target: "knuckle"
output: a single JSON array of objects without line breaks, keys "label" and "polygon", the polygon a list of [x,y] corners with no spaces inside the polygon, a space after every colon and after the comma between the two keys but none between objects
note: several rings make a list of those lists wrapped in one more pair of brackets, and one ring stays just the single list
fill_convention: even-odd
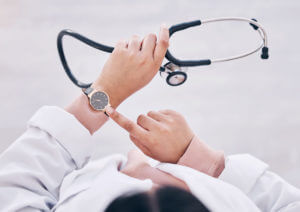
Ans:
[{"label": "knuckle", "polygon": [[162,126],[160,129],[161,132],[165,134],[169,132],[169,130],[166,126]]},{"label": "knuckle", "polygon": [[177,112],[176,113],[176,117],[180,119],[184,119],[184,116],[181,114]]},{"label": "knuckle", "polygon": [[121,55],[125,53],[126,50],[122,48],[121,48],[118,46],[116,46],[113,52],[113,54],[117,55]]},{"label": "knuckle", "polygon": [[171,114],[172,114],[176,111],[169,109],[167,109],[166,111]]},{"label": "knuckle", "polygon": [[135,139],[130,133],[129,135],[129,139],[134,142],[135,140]]},{"label": "knuckle", "polygon": [[143,114],[142,114],[138,116],[137,121],[138,124],[143,120],[144,116]]},{"label": "knuckle", "polygon": [[148,60],[148,57],[145,55],[141,55],[139,59],[140,64],[146,64]]},{"label": "knuckle", "polygon": [[122,50],[121,49],[116,47],[113,52],[112,54],[115,55],[120,56],[122,54]]},{"label": "knuckle", "polygon": [[129,134],[129,137],[131,141],[136,142],[138,140],[131,134]]},{"label": "knuckle", "polygon": [[117,41],[116,45],[117,47],[121,45],[125,42],[124,40],[120,40],[118,41]]},{"label": "knuckle", "polygon": [[120,118],[120,117],[119,113],[114,112],[113,114],[112,112],[111,116],[110,114],[111,118],[113,118],[118,121]]},{"label": "knuckle", "polygon": [[159,141],[157,140],[153,140],[152,143],[152,147],[157,151],[160,147],[161,146]]},{"label": "knuckle", "polygon": [[165,110],[160,110],[158,111],[164,114],[170,114],[171,112],[171,110],[169,109],[163,109]]},{"label": "knuckle", "polygon": [[147,137],[149,138],[146,138],[146,140],[147,144],[151,146],[152,147],[156,145],[157,143],[155,139],[151,138]]},{"label": "knuckle", "polygon": [[133,40],[137,40],[140,39],[140,36],[136,35],[138,34],[133,34],[135,35],[132,35],[131,39]]},{"label": "knuckle", "polygon": [[169,41],[166,39],[161,39],[160,41],[160,45],[166,48],[169,46]]},{"label": "knuckle", "polygon": [[135,59],[136,55],[137,54],[133,51],[130,51],[128,54],[129,59]]},{"label": "knuckle", "polygon": [[178,113],[176,111],[169,109],[167,109],[163,111],[165,112],[165,113],[172,116],[172,115],[176,115]]},{"label": "knuckle", "polygon": [[153,40],[156,40],[157,37],[156,36],[154,33],[150,33],[146,36]]},{"label": "knuckle", "polygon": [[134,128],[133,124],[131,122],[127,122],[124,124],[124,128],[129,132],[132,132]]},{"label": "knuckle", "polygon": [[174,111],[172,110],[170,114],[175,118],[178,118],[183,117],[182,114],[178,113],[180,112]]},{"label": "knuckle", "polygon": [[144,125],[147,120],[146,121],[147,117],[148,116],[142,115],[140,115],[137,120],[137,124],[142,126],[143,125]]},{"label": "knuckle", "polygon": [[150,111],[146,114],[149,116],[152,116],[155,112],[154,111]]},{"label": "knuckle", "polygon": [[168,122],[171,124],[174,124],[175,122],[174,118],[168,118]]}]

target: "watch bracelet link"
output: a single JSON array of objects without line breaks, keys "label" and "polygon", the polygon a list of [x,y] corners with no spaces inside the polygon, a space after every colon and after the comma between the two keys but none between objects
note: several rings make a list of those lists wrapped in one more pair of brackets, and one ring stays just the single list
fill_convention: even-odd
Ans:
[{"label": "watch bracelet link", "polygon": [[94,90],[92,87],[87,87],[89,88],[82,88],[83,93],[87,96]]}]

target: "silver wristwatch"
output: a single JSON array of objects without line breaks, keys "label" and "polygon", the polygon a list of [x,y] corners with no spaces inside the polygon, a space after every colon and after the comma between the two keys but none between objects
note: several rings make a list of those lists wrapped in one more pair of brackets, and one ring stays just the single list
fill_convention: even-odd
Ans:
[{"label": "silver wristwatch", "polygon": [[101,111],[105,113],[107,115],[105,111],[107,106],[110,106],[109,99],[109,98],[108,94],[103,91],[94,89],[95,88],[90,87],[89,88],[83,89],[82,89],[85,95],[89,98],[89,102],[92,108],[97,111]]}]

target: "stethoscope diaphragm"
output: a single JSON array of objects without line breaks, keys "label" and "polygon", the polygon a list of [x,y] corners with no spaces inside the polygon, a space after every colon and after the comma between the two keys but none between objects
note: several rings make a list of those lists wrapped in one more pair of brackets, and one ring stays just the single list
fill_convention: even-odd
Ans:
[{"label": "stethoscope diaphragm", "polygon": [[178,86],[184,83],[187,79],[187,75],[185,71],[182,67],[176,65],[170,62],[169,62],[164,65],[164,71],[160,71],[160,76],[166,79],[167,84],[171,86]]}]

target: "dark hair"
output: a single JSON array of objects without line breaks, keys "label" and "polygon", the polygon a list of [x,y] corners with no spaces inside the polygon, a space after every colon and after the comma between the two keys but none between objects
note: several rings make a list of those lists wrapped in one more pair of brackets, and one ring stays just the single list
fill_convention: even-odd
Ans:
[{"label": "dark hair", "polygon": [[176,187],[170,186],[167,186],[159,188],[153,192],[149,192],[129,193],[122,195],[118,197],[110,203],[110,205],[106,208],[105,212],[177,212],[208,212],[209,210],[203,205],[201,201],[196,198],[193,194],[185,190]]}]

